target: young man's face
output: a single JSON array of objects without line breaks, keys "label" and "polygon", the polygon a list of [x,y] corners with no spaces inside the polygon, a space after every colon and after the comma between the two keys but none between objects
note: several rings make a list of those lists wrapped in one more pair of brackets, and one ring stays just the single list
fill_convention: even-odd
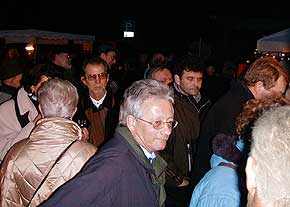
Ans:
[{"label": "young man's face", "polygon": [[186,95],[191,95],[196,96],[199,92],[201,88],[202,84],[202,79],[203,75],[201,72],[185,71],[181,77],[182,78],[178,77],[175,76],[175,81],[179,87],[182,92]]}]

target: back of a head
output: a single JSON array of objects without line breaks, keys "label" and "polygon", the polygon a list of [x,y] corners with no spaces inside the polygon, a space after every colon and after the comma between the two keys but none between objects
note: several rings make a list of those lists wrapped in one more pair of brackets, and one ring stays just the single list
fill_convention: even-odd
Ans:
[{"label": "back of a head", "polygon": [[241,160],[242,156],[241,152],[236,146],[236,144],[238,140],[238,136],[234,135],[229,136],[231,135],[222,134],[220,133],[215,136],[212,141],[212,145],[213,153],[221,157],[226,160],[232,162],[236,164],[239,164]]},{"label": "back of a head", "polygon": [[42,113],[42,115],[46,118],[50,117],[71,118],[76,109],[79,97],[77,91],[77,90],[73,85],[73,84],[66,80],[63,80],[56,78],[48,81],[44,83],[41,87],[38,92],[38,97],[39,103]]},{"label": "back of a head", "polygon": [[24,74],[23,73],[22,83],[25,90],[26,91],[29,93],[31,92],[31,86],[33,86],[37,85],[42,75],[53,78],[54,77],[58,76],[57,75],[55,72],[55,70],[53,70],[49,64],[36,64],[32,69],[26,70]]},{"label": "back of a head", "polygon": [[277,107],[285,105],[290,105],[290,100],[286,99],[284,96],[272,99],[266,98],[268,99],[251,99],[246,102],[243,106],[241,113],[237,116],[236,121],[236,128],[237,134],[241,135],[246,139],[251,139],[252,129],[253,125],[263,112],[270,109],[271,108]]},{"label": "back of a head", "polygon": [[174,103],[173,95],[173,91],[172,90],[169,86],[161,82],[151,79],[143,79],[145,80],[141,80],[133,82],[131,86],[126,89],[124,93],[122,103],[120,109],[120,119],[119,117],[120,123],[124,126],[126,126],[126,118],[128,115],[132,115],[136,117],[141,117],[144,112],[143,109],[143,104],[147,99],[152,98],[164,99],[170,101],[168,102]]},{"label": "back of a head", "polygon": [[157,65],[166,64],[167,64],[168,60],[168,59],[164,54],[160,52],[155,52],[157,53],[153,53],[152,56],[149,61],[150,67],[151,68]]},{"label": "back of a head", "polygon": [[274,86],[276,81],[277,81],[280,76],[283,76],[287,82],[288,84],[289,80],[289,75],[285,67],[275,59],[271,57],[264,57],[258,59],[250,65],[248,69],[245,74],[244,79],[246,85],[251,86],[255,85],[258,81],[261,81],[264,85],[266,89],[269,89]]},{"label": "back of a head", "polygon": [[289,119],[290,115],[290,106],[281,106],[267,111],[258,119],[254,126],[253,133],[253,141],[250,156],[254,158],[256,163],[255,171],[256,177],[256,183],[257,193],[264,206],[290,206],[290,129],[290,123]]}]

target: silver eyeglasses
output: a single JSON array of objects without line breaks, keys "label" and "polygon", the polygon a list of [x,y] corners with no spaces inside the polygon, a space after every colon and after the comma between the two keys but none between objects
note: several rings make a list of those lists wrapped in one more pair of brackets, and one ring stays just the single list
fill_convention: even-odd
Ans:
[{"label": "silver eyeglasses", "polygon": [[178,125],[178,121],[175,120],[166,122],[161,120],[151,122],[140,118],[137,118],[137,119],[149,124],[153,126],[153,128],[158,130],[163,128],[165,125],[166,124],[172,129],[173,129]]}]

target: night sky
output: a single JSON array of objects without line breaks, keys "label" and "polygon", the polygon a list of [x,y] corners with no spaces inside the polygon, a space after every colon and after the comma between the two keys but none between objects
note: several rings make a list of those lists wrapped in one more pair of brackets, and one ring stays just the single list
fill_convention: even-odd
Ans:
[{"label": "night sky", "polygon": [[259,7],[235,2],[231,5],[224,6],[218,5],[214,5],[209,2],[205,2],[203,6],[194,6],[195,2],[179,3],[175,1],[173,3],[153,1],[138,1],[120,6],[114,1],[107,1],[104,3],[89,1],[68,2],[60,1],[49,1],[41,0],[36,2],[24,1],[15,1],[3,2],[0,11],[0,26],[3,30],[10,29],[35,29],[91,35],[95,35],[96,39],[105,40],[122,40],[122,23],[126,20],[133,20],[135,23],[135,32],[136,38],[130,41],[142,48],[147,49],[155,49],[180,50],[193,42],[197,42],[202,41],[212,46],[218,54],[223,53],[225,57],[229,55],[240,56],[245,56],[256,48],[256,40],[262,37],[287,28],[290,26],[290,13],[285,6],[281,6],[269,5],[268,7],[259,5]]}]

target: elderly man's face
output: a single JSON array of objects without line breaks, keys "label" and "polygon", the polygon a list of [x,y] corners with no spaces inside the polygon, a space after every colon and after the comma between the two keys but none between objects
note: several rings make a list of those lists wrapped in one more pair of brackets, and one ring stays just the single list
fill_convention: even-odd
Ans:
[{"label": "elderly man's face", "polygon": [[173,81],[172,76],[172,75],[169,69],[165,68],[162,70],[156,71],[156,72],[152,74],[152,78],[159,81],[164,83],[168,85]]},{"label": "elderly man's face", "polygon": [[148,151],[152,153],[153,152],[159,151],[164,149],[166,145],[166,141],[167,141],[172,130],[170,125],[165,123],[160,129],[155,129],[152,125],[146,122],[152,122],[159,121],[168,122],[173,121],[174,116],[174,112],[172,104],[168,100],[152,98],[144,102],[143,107],[144,114],[141,118],[142,120],[136,118],[130,129],[136,141],[143,147]]},{"label": "elderly man's face", "polygon": [[104,94],[106,90],[106,86],[109,78],[109,75],[107,74],[105,66],[102,64],[97,65],[89,64],[88,64],[85,69],[85,77],[84,75],[81,79],[81,81],[88,87],[90,95],[94,98],[98,97],[99,94],[103,95]]},{"label": "elderly man's face", "polygon": [[55,57],[55,59],[54,63],[66,69],[71,69],[72,67],[71,62],[71,58],[69,54],[67,53],[59,53],[61,54],[57,54]]}]

